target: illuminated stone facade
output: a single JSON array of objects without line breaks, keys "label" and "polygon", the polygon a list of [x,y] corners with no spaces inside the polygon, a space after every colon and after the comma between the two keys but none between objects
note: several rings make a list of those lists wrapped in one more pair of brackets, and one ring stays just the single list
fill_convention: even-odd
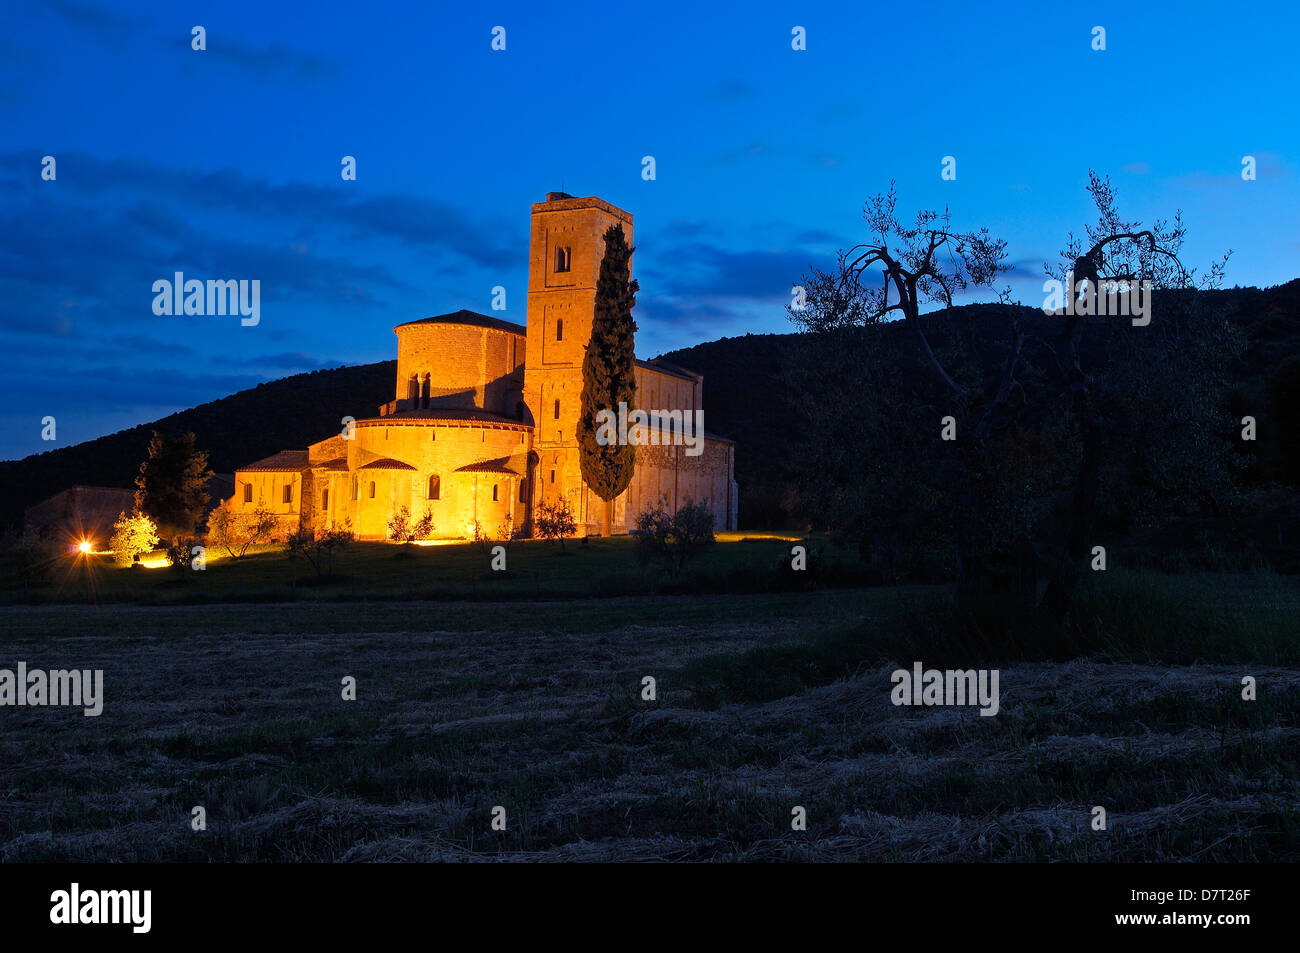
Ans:
[{"label": "illuminated stone facade", "polygon": [[[362,539],[386,539],[389,518],[405,505],[414,521],[428,509],[434,526],[432,538],[463,538],[479,529],[495,537],[508,527],[530,527],[534,506],[562,494],[570,499],[580,532],[597,533],[603,504],[582,482],[576,433],[582,387],[582,359],[590,334],[605,229],[619,221],[632,244],[632,216],[602,200],[555,193],[533,207],[526,327],[465,310],[399,325],[396,394],[374,417],[356,420],[346,431],[313,444],[305,451],[285,451],[236,471],[234,496],[225,504],[238,514],[266,503],[276,515],[281,532],[349,526]],[[631,529],[638,513],[661,500],[672,510],[689,500],[709,502],[718,529],[735,528],[734,443],[707,435],[697,456],[681,445],[638,447],[634,480],[615,502],[614,532]],[[661,362],[637,361],[637,407],[657,413],[702,409],[703,376]]]}]

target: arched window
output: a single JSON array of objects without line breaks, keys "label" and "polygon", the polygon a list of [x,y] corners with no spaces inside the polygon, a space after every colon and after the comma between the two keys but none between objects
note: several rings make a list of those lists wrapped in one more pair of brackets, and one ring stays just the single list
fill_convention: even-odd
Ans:
[{"label": "arched window", "polygon": [[416,408],[419,397],[419,382],[417,374],[411,374],[408,383],[408,402],[411,407]]},{"label": "arched window", "polygon": [[321,510],[328,510],[329,494],[329,490],[325,488],[322,492]]},{"label": "arched window", "polygon": [[528,500],[527,495],[527,479],[521,479],[519,489],[519,503],[527,503]]},{"label": "arched window", "polygon": [[421,407],[426,408],[430,407],[431,389],[431,377],[429,373],[425,373],[423,380]]},{"label": "arched window", "polygon": [[555,398],[554,405],[554,419],[560,419],[560,400]]},{"label": "arched window", "polygon": [[556,324],[556,341],[563,341],[563,319],[557,319]]},{"label": "arched window", "polygon": [[376,483],[372,480],[369,484],[369,498],[374,499],[376,495]]},{"label": "arched window", "polygon": [[552,484],[555,483],[555,474],[557,472],[553,469],[551,469],[550,474],[550,481]]},{"label": "arched window", "polygon": [[571,249],[567,247],[556,247],[556,261],[555,272],[560,273],[569,272],[571,268]]},{"label": "arched window", "polygon": [[429,476],[428,485],[427,499],[431,500],[440,500],[440,477],[437,473]]}]

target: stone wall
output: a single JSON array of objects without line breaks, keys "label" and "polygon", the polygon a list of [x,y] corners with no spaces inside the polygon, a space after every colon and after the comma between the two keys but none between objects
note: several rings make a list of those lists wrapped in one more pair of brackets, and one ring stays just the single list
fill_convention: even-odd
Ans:
[{"label": "stone wall", "polygon": [[[382,418],[357,422],[348,457],[349,473],[331,474],[328,519],[337,526],[350,517],[354,531],[362,538],[386,538],[388,517],[405,504],[415,521],[428,508],[433,516],[435,538],[454,538],[472,535],[475,520],[494,533],[507,516],[522,523],[524,506],[519,502],[521,481],[526,476],[530,429],[523,425],[469,421],[388,420]],[[462,468],[477,464],[491,464],[514,473],[462,473]],[[383,460],[397,460],[413,469],[377,469],[365,466]],[[437,476],[437,498],[430,498],[430,476]]]},{"label": "stone wall", "polygon": [[430,375],[430,408],[480,409],[516,419],[518,398],[510,402],[512,392],[518,394],[523,389],[526,340],[522,335],[499,329],[463,324],[435,322],[402,325],[395,329],[398,336],[398,355],[395,397],[397,410],[414,409],[409,397],[411,377],[415,376],[422,388],[425,375]]}]

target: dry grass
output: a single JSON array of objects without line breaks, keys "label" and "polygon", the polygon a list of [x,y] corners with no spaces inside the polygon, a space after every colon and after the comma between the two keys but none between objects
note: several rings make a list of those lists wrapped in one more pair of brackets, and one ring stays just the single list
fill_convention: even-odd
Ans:
[{"label": "dry grass", "polygon": [[[1003,666],[1000,715],[982,719],[974,709],[899,709],[889,703],[889,672],[913,660],[881,658],[840,680],[759,703],[702,704],[709,659],[813,635],[833,625],[871,618],[895,592],[877,590],[820,597],[619,600],[453,607],[436,603],[96,610],[84,607],[6,609],[2,666],[104,668],[107,699],[101,718],[56,709],[0,708],[0,860],[863,860],[1300,860],[1300,671],[1276,666],[1150,666],[1085,660]],[[1094,804],[1107,808],[1110,829],[1095,833],[1089,825]],[[1239,699],[1243,673],[1259,679],[1258,701]],[[340,678],[358,679],[359,701],[340,700]],[[190,831],[190,808],[206,807],[208,831]],[[794,805],[807,807],[808,831],[789,830]],[[491,831],[492,806],[507,807],[507,831]],[[658,679],[658,701],[640,700],[640,680]]]}]

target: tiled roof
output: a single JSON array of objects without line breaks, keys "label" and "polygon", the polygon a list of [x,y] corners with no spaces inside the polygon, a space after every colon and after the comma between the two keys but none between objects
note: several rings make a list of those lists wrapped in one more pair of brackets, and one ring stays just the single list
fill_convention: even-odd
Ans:
[{"label": "tiled roof", "polygon": [[358,469],[363,470],[375,469],[376,470],[415,470],[416,468],[406,463],[389,458],[381,458],[360,466]]},{"label": "tiled roof", "polygon": [[523,336],[527,333],[524,326],[464,309],[458,311],[403,323],[399,325],[394,329],[423,324],[446,324],[475,326],[504,331]]},{"label": "tiled roof", "polygon": [[645,360],[637,359],[636,364],[641,367],[687,380],[698,381],[703,380],[703,375],[680,367],[676,365],[658,360]]},{"label": "tiled roof", "polygon": [[489,423],[508,424],[531,430],[531,426],[513,418],[478,409],[440,408],[398,410],[391,414],[357,421],[356,424],[384,425],[404,421],[478,421]]},{"label": "tiled roof", "polygon": [[346,457],[339,457],[317,463],[311,464],[312,468],[331,471],[346,471],[348,468]]},{"label": "tiled roof", "polygon": [[304,450],[283,450],[277,453],[240,468],[241,471],[300,471],[308,465],[308,452]]},{"label": "tiled roof", "polygon": [[518,472],[506,466],[507,457],[470,464],[459,468],[454,472],[473,473],[500,474],[514,476],[519,476]]}]

